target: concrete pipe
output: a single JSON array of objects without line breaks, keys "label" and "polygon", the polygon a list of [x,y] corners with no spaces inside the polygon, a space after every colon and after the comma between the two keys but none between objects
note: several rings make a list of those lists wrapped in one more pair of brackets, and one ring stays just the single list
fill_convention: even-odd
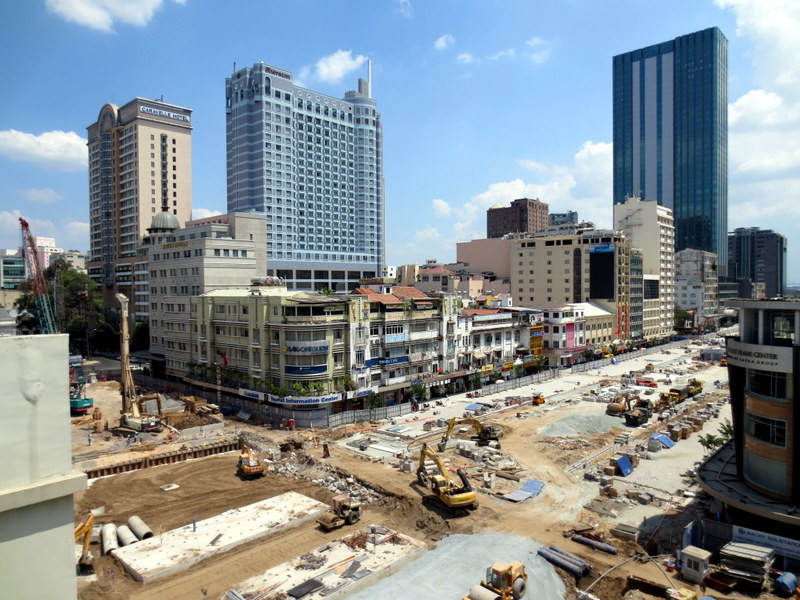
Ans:
[{"label": "concrete pipe", "polygon": [[117,529],[117,535],[119,542],[121,546],[126,546],[134,543],[138,541],[137,537],[133,533],[130,528],[126,525],[120,525]]},{"label": "concrete pipe", "polygon": [[112,523],[105,523],[101,529],[102,553],[106,555],[119,547],[117,536],[116,526]]},{"label": "concrete pipe", "polygon": [[135,515],[128,518],[127,524],[130,529],[136,536],[140,540],[151,538],[154,535],[150,528],[146,525],[140,517]]}]

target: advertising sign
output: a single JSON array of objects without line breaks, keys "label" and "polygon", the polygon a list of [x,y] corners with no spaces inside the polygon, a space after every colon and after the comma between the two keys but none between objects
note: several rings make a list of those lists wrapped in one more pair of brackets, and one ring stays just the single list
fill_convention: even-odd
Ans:
[{"label": "advertising sign", "polygon": [[788,347],[768,346],[738,342],[730,340],[727,345],[727,353],[729,365],[776,372],[792,372],[792,348]]},{"label": "advertising sign", "polygon": [[777,554],[794,559],[800,559],[800,540],[795,540],[772,534],[746,528],[739,526],[733,526],[732,531],[733,541],[738,542],[746,543],[773,548]]}]

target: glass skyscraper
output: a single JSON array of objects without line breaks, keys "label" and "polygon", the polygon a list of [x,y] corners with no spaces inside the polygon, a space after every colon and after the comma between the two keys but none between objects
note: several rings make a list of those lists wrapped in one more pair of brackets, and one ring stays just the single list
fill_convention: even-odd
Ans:
[{"label": "glass skyscraper", "polygon": [[267,217],[267,274],[283,277],[291,289],[321,290],[325,288],[343,291],[356,287],[361,277],[380,277],[385,257],[385,211],[383,168],[383,128],[376,102],[371,96],[370,81],[359,80],[358,91],[350,91],[341,99],[306,89],[294,83],[291,72],[261,63],[234,72],[226,82],[227,212],[250,211],[265,213]]},{"label": "glass skyscraper", "polygon": [[720,266],[725,268],[727,261],[727,40],[717,27],[678,37],[673,40],[618,55],[613,58],[613,200],[615,204],[624,202],[627,195],[653,200],[673,210],[676,233],[676,251],[691,247],[718,254]]}]

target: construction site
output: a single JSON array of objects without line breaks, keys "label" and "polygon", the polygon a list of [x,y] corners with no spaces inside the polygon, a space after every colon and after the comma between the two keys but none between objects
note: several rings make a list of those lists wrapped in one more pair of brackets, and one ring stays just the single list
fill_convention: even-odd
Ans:
[{"label": "construction site", "polygon": [[[706,453],[700,436],[717,432],[730,416],[725,366],[694,359],[699,347],[684,342],[629,361],[557,377],[538,386],[478,398],[454,395],[398,418],[331,429],[277,430],[229,414],[209,400],[138,388],[123,365],[121,380],[93,381],[83,390],[94,407],[72,420],[74,466],[89,476],[89,489],[75,495],[75,523],[93,520],[92,535],[80,536],[75,558],[91,552],[91,569],[81,569],[78,594],[81,599],[212,598],[275,600],[299,598],[470,598],[474,600],[528,598],[700,598],[705,590],[674,568],[684,526],[710,510],[709,501],[698,489],[694,473]],[[737,591],[719,591],[714,598],[739,598]]]}]

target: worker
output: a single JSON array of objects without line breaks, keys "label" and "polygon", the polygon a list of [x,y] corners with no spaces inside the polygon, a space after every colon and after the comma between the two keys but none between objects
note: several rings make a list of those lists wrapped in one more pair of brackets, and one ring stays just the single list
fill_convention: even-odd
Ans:
[{"label": "worker", "polygon": [[91,432],[88,435],[87,439],[88,441],[88,446],[92,446],[93,436]]},{"label": "worker", "polygon": [[323,442],[323,458],[329,458],[330,456],[329,446],[327,442]]}]

